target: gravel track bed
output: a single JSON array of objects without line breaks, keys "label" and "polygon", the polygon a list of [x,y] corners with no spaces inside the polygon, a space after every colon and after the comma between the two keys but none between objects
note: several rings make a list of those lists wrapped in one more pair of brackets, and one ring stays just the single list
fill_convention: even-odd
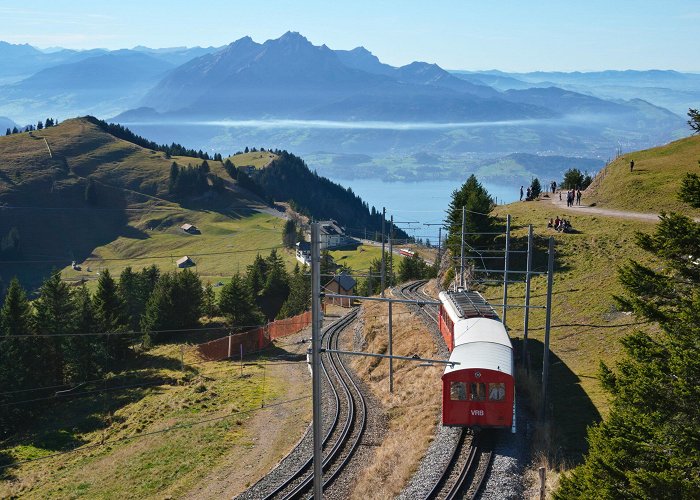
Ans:
[{"label": "gravel track bed", "polygon": [[[310,425],[302,438],[295,448],[286,456],[282,459],[276,467],[246,491],[236,498],[243,500],[254,499],[261,499],[267,497],[281,485],[285,483],[292,474],[298,471],[313,454],[313,439],[312,426]],[[327,436],[332,426],[337,404],[327,377],[322,377],[322,399],[323,412],[322,431],[323,437]],[[341,408],[337,427],[342,427],[343,422],[347,415],[347,405],[342,404],[342,400],[345,396],[341,393],[338,397],[341,398]],[[289,491],[296,485],[303,481],[308,473],[301,476],[287,486],[284,491]],[[332,437],[324,448],[331,448],[336,439]],[[326,369],[331,372],[330,368]],[[333,377],[332,373],[328,374]]]},{"label": "gravel track bed", "polygon": [[[491,464],[480,493],[477,498],[484,500],[518,499],[523,497],[524,488],[523,473],[529,457],[529,445],[525,431],[528,424],[527,415],[522,411],[517,411],[516,418],[518,431],[515,435],[507,431],[499,432],[494,438]],[[438,425],[435,437],[413,478],[398,498],[405,499],[425,498],[435,483],[439,480],[453,453],[459,439],[459,428],[447,428]],[[428,326],[433,337],[440,357],[448,359],[450,354],[435,322],[428,320],[423,314],[417,313]],[[416,292],[420,298],[432,298],[420,292]],[[416,312],[421,309],[417,306],[411,306]]]},{"label": "gravel track bed", "polygon": [[[387,417],[380,404],[348,365],[348,372],[365,397],[367,413],[366,427],[359,445],[347,465],[328,488],[324,489],[324,498],[335,500],[346,499],[350,497],[357,479],[367,463],[369,463],[376,449],[383,441],[387,431]],[[356,320],[353,328],[352,335],[348,335],[348,329],[342,330],[340,342],[342,349],[357,349],[358,338],[361,339],[362,326],[360,321]],[[346,363],[350,360],[346,359]]]}]

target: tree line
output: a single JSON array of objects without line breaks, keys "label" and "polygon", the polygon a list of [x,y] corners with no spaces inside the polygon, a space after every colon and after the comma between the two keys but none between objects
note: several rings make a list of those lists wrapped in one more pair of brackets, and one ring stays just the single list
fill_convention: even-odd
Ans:
[{"label": "tree line", "polygon": [[59,124],[58,120],[51,118],[47,118],[43,123],[40,119],[36,125],[31,124],[19,128],[16,126],[6,129],[6,136],[26,132],[40,130],[47,128],[52,127]]},{"label": "tree line", "polygon": [[[126,127],[119,124],[109,123],[91,116],[86,116],[85,119],[96,125],[104,131],[114,136],[145,148],[165,153],[166,157],[175,156],[186,156],[198,158],[204,160],[210,160],[212,159],[208,153],[201,150],[190,149],[174,142],[169,145],[164,144],[160,145],[143,137],[136,134]],[[218,158],[220,161],[221,157],[219,154]]]},{"label": "tree line", "polygon": [[36,388],[49,388],[48,395],[54,395],[54,387],[68,386],[119,372],[127,361],[155,344],[176,341],[185,333],[200,329],[204,321],[236,330],[245,330],[274,319],[293,316],[310,308],[311,287],[309,273],[297,266],[290,274],[275,249],[266,258],[258,255],[243,275],[238,273],[222,287],[217,300],[213,285],[204,284],[197,274],[187,269],[175,272],[163,272],[154,265],[136,271],[129,267],[123,270],[117,280],[106,270],[100,273],[94,294],[85,285],[70,287],[57,272],[44,281],[35,300],[31,301],[17,279],[10,282],[0,310],[0,435],[5,437],[23,428],[39,410],[45,411],[47,401],[15,403],[32,399]]},{"label": "tree line", "polygon": [[[382,213],[367,204],[349,188],[345,188],[311,171],[302,159],[286,151],[273,151],[278,156],[268,167],[256,170],[251,179],[265,191],[274,200],[288,202],[297,212],[319,220],[335,219],[347,227],[350,220],[354,227],[346,228],[347,233],[359,237],[365,237],[359,228],[367,229],[367,237],[372,237],[382,230]],[[398,238],[407,240],[408,236],[402,229],[394,227],[394,234]],[[389,231],[389,222],[385,221],[385,231]]]}]

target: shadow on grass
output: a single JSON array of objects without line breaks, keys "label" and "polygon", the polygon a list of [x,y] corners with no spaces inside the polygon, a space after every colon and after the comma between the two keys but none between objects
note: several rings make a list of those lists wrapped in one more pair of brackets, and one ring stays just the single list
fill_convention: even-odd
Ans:
[{"label": "shadow on grass", "polygon": [[[24,461],[43,457],[54,453],[69,452],[81,447],[89,442],[84,435],[120,424],[125,420],[116,414],[121,408],[139,401],[148,394],[163,393],[162,385],[174,385],[178,382],[175,378],[155,375],[146,375],[137,372],[120,375],[101,381],[77,386],[74,392],[65,392],[59,396],[33,403],[34,407],[28,410],[34,416],[26,415],[27,425],[12,437],[2,443],[4,450],[0,450],[0,466],[5,465],[0,471],[1,479],[12,479],[12,470]],[[162,357],[150,356],[148,368],[171,367]],[[17,461],[9,449],[21,449],[27,456]],[[179,363],[175,363],[179,369]]]},{"label": "shadow on grass", "polygon": [[[581,378],[577,375],[554,353],[550,352],[549,361],[548,394],[545,412],[549,422],[550,435],[541,441],[547,443],[542,450],[552,457],[561,458],[570,463],[579,464],[588,449],[587,428],[601,421],[601,416],[597,409],[581,386]],[[518,383],[519,389],[525,392],[524,396],[537,420],[541,416],[542,406],[542,375],[543,343],[538,340],[529,339],[527,345],[529,356],[524,356],[522,339],[514,339],[513,344],[520,366],[525,366],[524,360],[529,359],[529,375]],[[538,443],[532,442],[536,448]]]},{"label": "shadow on grass", "polygon": [[12,455],[4,451],[0,451],[0,480],[12,480],[16,477],[12,474],[12,469],[15,465],[16,461]]}]

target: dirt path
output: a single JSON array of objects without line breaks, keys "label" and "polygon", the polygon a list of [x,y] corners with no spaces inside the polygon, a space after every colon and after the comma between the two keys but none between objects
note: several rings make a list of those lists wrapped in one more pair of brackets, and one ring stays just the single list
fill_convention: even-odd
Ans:
[{"label": "dirt path", "polygon": [[[651,213],[632,212],[595,207],[583,205],[575,205],[572,207],[566,207],[566,194],[560,191],[549,199],[557,208],[557,210],[594,214],[605,216],[656,222],[659,220],[659,214]],[[558,198],[561,193],[561,200]],[[553,219],[556,215],[555,213],[552,217]]]}]

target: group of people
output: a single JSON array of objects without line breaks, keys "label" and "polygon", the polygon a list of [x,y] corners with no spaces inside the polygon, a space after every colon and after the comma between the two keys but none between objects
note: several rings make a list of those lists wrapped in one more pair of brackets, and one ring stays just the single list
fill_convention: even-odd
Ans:
[{"label": "group of people", "polygon": [[567,191],[567,207],[571,207],[575,205],[573,204],[580,205],[581,203],[581,198],[582,194],[580,189],[571,189]]},{"label": "group of people", "polygon": [[547,227],[553,228],[557,231],[564,232],[571,232],[572,228],[570,221],[564,219],[557,216],[556,219],[549,219]]},{"label": "group of people", "polygon": [[[527,187],[526,196],[526,200],[530,200],[531,198],[532,191],[530,186]],[[522,201],[524,192],[523,190],[523,186],[521,186],[520,189],[520,201]]]}]

